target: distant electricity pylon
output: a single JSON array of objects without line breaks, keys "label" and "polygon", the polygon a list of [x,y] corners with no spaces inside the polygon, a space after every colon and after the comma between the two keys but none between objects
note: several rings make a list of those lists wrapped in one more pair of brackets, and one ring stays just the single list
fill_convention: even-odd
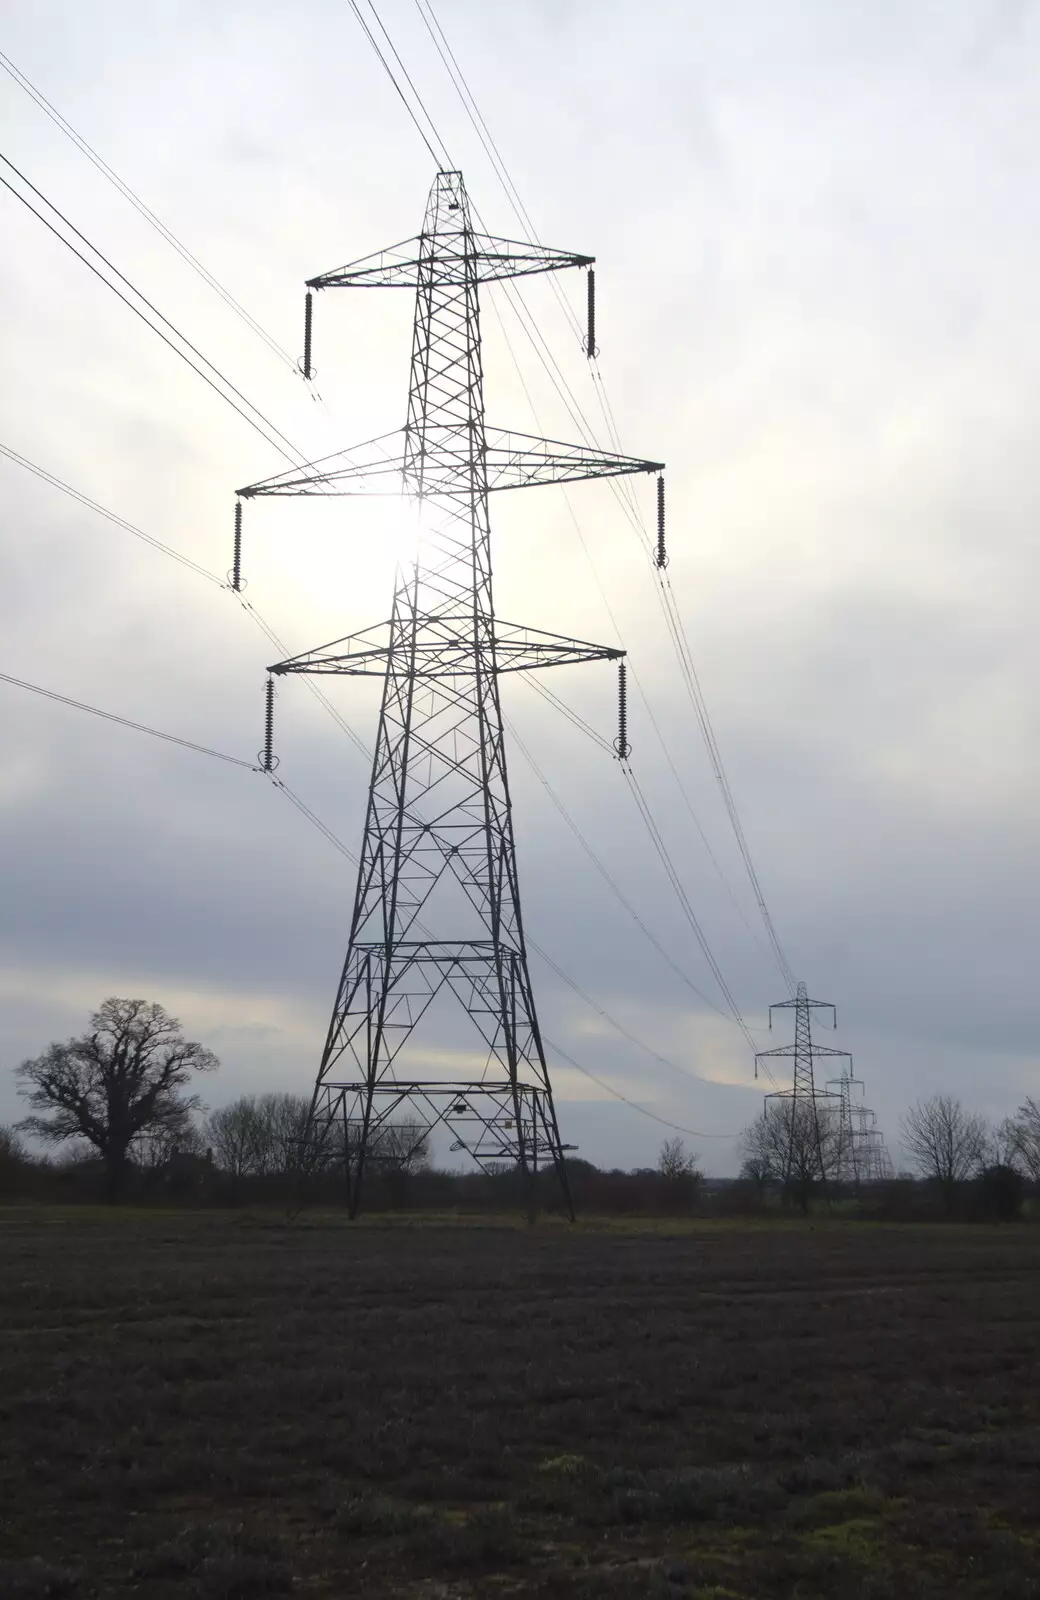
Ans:
[{"label": "distant electricity pylon", "polygon": [[[503,490],[662,470],[662,464],[488,427],[484,415],[479,286],[570,267],[592,268],[593,258],[475,232],[461,173],[441,170],[431,189],[421,234],[415,238],[307,281],[303,375],[311,376],[312,291],[338,287],[414,289],[415,305],[407,421],[403,430],[239,491],[241,500],[266,495],[389,493],[405,496],[413,549],[398,565],[390,621],[273,665],[268,672],[383,677],[383,692],[347,955],[317,1076],[308,1129],[311,1152],[321,1161],[343,1158],[350,1216],[357,1214],[366,1165],[380,1162],[381,1128],[404,1107],[417,1144],[439,1125],[486,1171],[513,1166],[530,1184],[541,1162],[552,1161],[570,1211],[562,1146],[531,985],[522,920],[499,683],[505,673],[607,659],[619,661],[621,718],[618,754],[626,759],[623,651],[500,621],[493,605],[488,495]],[[415,1028],[442,994],[460,1003],[481,1045],[475,1072],[459,1074],[467,1056],[457,1050],[441,1075],[433,1066],[417,1077],[405,1049]],[[588,352],[595,350],[593,274],[590,269]],[[236,509],[236,582],[241,570],[241,519]],[[272,763],[269,711],[263,764]]]},{"label": "distant electricity pylon", "polygon": [[[780,1129],[783,1140],[782,1181],[786,1192],[794,1179],[833,1183],[856,1190],[862,1182],[875,1181],[890,1175],[890,1165],[874,1113],[857,1100],[855,1090],[864,1090],[862,1081],[854,1077],[851,1053],[819,1045],[813,1041],[811,1015],[814,1010],[832,1010],[832,1025],[836,1028],[836,1011],[832,1004],[809,999],[805,983],[798,983],[795,998],[770,1007],[770,1028],[774,1009],[795,1010],[795,1043],[756,1054],[756,1077],[759,1062],[780,1058],[793,1060],[792,1087],[765,1096],[767,1111],[774,1106],[780,1111]],[[824,1059],[841,1059],[845,1064],[837,1077],[828,1079],[822,1089],[815,1084],[815,1062]]]},{"label": "distant electricity pylon", "polygon": [[837,1078],[828,1081],[827,1090],[838,1096],[838,1120],[832,1169],[835,1182],[842,1187],[856,1191],[864,1184],[875,1183],[892,1177],[892,1166],[876,1114],[857,1097],[856,1091],[865,1092],[863,1081],[853,1076],[850,1057],[848,1068]]},{"label": "distant electricity pylon", "polygon": [[771,1029],[774,1009],[791,1009],[795,1010],[795,1039],[794,1044],[756,1053],[756,1077],[759,1062],[778,1058],[793,1059],[792,1087],[765,1096],[767,1111],[774,1105],[781,1114],[781,1127],[785,1145],[782,1157],[782,1179],[785,1192],[789,1191],[793,1179],[826,1182],[830,1172],[834,1094],[815,1085],[815,1060],[823,1057],[847,1059],[851,1071],[851,1057],[848,1052],[813,1044],[811,1017],[813,1010],[831,1010],[834,1028],[836,1024],[836,1011],[832,1004],[809,999],[805,983],[798,983],[795,998],[769,1007],[769,1024]]}]

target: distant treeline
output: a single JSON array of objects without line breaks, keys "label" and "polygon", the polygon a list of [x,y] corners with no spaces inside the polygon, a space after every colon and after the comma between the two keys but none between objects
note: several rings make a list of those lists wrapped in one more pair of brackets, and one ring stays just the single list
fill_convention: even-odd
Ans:
[{"label": "distant treeline", "polygon": [[[0,1199],[169,1202],[219,1206],[279,1205],[288,1212],[345,1202],[345,1172],[358,1155],[356,1126],[332,1126],[315,1141],[308,1098],[284,1092],[244,1096],[206,1115],[193,1083],[220,1063],[157,1002],[109,996],[77,1038],[54,1042],[13,1070],[18,1089],[31,1111],[15,1128],[0,1128]],[[844,1097],[793,1095],[769,1095],[764,1110],[740,1135],[740,1177],[732,1181],[706,1179],[679,1137],[664,1141],[655,1169],[603,1171],[585,1160],[567,1159],[567,1179],[574,1205],[585,1214],[667,1216],[835,1212],[884,1220],[949,1219],[1011,1220],[1027,1213],[1040,1184],[1040,1103],[1029,1097],[1012,1116],[994,1125],[948,1094],[915,1103],[901,1122],[901,1141],[915,1170],[894,1178],[879,1136]],[[556,1172],[539,1172],[534,1193],[518,1172],[439,1172],[431,1166],[428,1130],[422,1121],[386,1120],[369,1130],[365,1153],[366,1208],[459,1211],[566,1207]],[[36,1155],[22,1135],[60,1152],[53,1160]]]},{"label": "distant treeline", "polygon": [[[291,1160],[281,1169],[267,1162],[264,1170],[230,1170],[219,1161],[212,1146],[195,1146],[168,1150],[163,1159],[139,1159],[131,1166],[124,1198],[129,1205],[231,1208],[276,1208],[291,1215],[313,1208],[337,1208],[346,1203],[342,1173],[334,1168],[300,1174]],[[585,1216],[771,1218],[802,1210],[799,1203],[777,1186],[751,1178],[705,1179],[695,1168],[683,1171],[601,1169],[583,1159],[567,1158],[567,1177],[576,1211]],[[934,1180],[907,1175],[860,1184],[856,1190],[834,1183],[818,1187],[809,1206],[810,1214],[886,1222],[1040,1220],[1040,1201],[1036,1187],[1004,1167],[993,1167],[959,1183],[953,1194]],[[441,1171],[424,1162],[401,1168],[385,1161],[374,1164],[366,1180],[366,1210],[370,1213],[409,1211],[466,1215],[524,1210],[529,1196],[515,1172]],[[89,1153],[69,1152],[58,1159],[32,1157],[7,1130],[0,1130],[0,1200],[9,1203],[96,1204],[106,1193],[105,1165]],[[538,1173],[537,1208],[549,1215],[562,1212],[561,1190],[551,1169]]]}]

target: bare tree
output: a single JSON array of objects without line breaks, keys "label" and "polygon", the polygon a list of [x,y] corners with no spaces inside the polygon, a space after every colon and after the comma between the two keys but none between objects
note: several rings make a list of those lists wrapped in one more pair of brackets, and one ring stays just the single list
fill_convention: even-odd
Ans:
[{"label": "bare tree", "polygon": [[261,1106],[273,1170],[283,1174],[298,1170],[305,1159],[304,1145],[307,1132],[311,1098],[289,1093],[272,1093],[262,1097]]},{"label": "bare tree", "polygon": [[979,1172],[985,1164],[990,1137],[988,1126],[983,1116],[968,1111],[960,1100],[950,1095],[937,1095],[928,1100],[916,1102],[903,1120],[901,1128],[902,1142],[919,1174],[933,1181],[948,1207],[952,1202],[959,1185]]},{"label": "bare tree", "polygon": [[14,1128],[6,1125],[0,1125],[0,1163],[7,1163],[13,1165],[25,1162],[28,1158],[25,1147]]},{"label": "bare tree", "polygon": [[1013,1164],[1035,1184],[1040,1184],[1040,1104],[1030,1096],[1019,1108],[1014,1118],[1008,1120],[1013,1152]]},{"label": "bare tree", "polygon": [[146,1173],[153,1176],[163,1171],[179,1156],[202,1157],[205,1147],[200,1131],[193,1121],[189,1120],[180,1127],[161,1126],[142,1132],[132,1141],[131,1152],[134,1163]]},{"label": "bare tree", "polygon": [[210,1113],[204,1127],[204,1136],[208,1146],[212,1148],[217,1166],[231,1178],[238,1178],[255,1173],[262,1158],[261,1146],[262,1142],[261,1119],[259,1115],[256,1096],[241,1096],[233,1102]]},{"label": "bare tree", "polygon": [[658,1172],[668,1181],[677,1183],[689,1180],[697,1176],[696,1156],[687,1151],[684,1141],[678,1137],[664,1140],[661,1146],[658,1161]]},{"label": "bare tree", "polygon": [[838,1141],[837,1119],[826,1107],[804,1098],[781,1097],[769,1100],[761,1115],[744,1132],[741,1138],[742,1175],[754,1181],[760,1190],[771,1184],[780,1186],[785,1201],[793,1201],[807,1214],[815,1190],[825,1184],[835,1164]]},{"label": "bare tree", "polygon": [[1021,1129],[1018,1122],[1015,1118],[1007,1117],[995,1126],[990,1134],[985,1155],[985,1165],[1012,1168],[1020,1172],[1024,1164],[1021,1159],[1020,1148]]},{"label": "bare tree", "polygon": [[30,1163],[27,1151],[15,1131],[7,1126],[0,1125],[0,1199],[18,1193],[23,1186],[30,1169]]},{"label": "bare tree", "polygon": [[63,1044],[53,1043],[41,1056],[23,1062],[15,1071],[22,1081],[19,1092],[37,1112],[18,1125],[37,1137],[55,1143],[82,1138],[95,1148],[105,1164],[109,1198],[118,1198],[125,1188],[133,1142],[144,1134],[185,1130],[200,1105],[199,1096],[180,1093],[195,1073],[217,1068],[217,1058],[199,1043],[185,1039],[180,1023],[156,1003],[112,997],[91,1017],[88,1032]]},{"label": "bare tree", "polygon": [[243,1096],[212,1113],[205,1126],[205,1135],[220,1168],[232,1177],[281,1175],[296,1170],[301,1162],[310,1106],[309,1098],[287,1093],[269,1093],[261,1096]]}]

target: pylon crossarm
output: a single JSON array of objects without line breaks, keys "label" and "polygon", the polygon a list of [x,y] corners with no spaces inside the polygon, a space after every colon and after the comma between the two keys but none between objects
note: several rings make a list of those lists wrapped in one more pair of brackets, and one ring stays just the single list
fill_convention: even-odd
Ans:
[{"label": "pylon crossarm", "polygon": [[489,492],[615,476],[663,472],[664,463],[615,454],[507,430],[489,429],[486,456],[487,485]]},{"label": "pylon crossarm", "polygon": [[814,1087],[811,1094],[807,1092],[803,1093],[791,1089],[777,1090],[767,1094],[763,1097],[766,1102],[780,1100],[787,1101],[793,1104],[812,1100],[820,1104],[830,1101],[840,1101],[840,1093]]},{"label": "pylon crossarm", "polygon": [[[488,492],[630,475],[662,473],[665,463],[607,452],[506,430],[490,431],[484,462]],[[237,490],[242,500],[262,497],[322,495],[347,496],[400,495],[412,461],[405,449],[388,450],[389,441],[403,439],[405,430],[397,430],[341,452]],[[424,442],[425,481],[432,486],[431,496],[452,498],[453,493],[467,499],[472,489],[472,466],[466,446],[450,433],[443,438]]]},{"label": "pylon crossarm", "polygon": [[333,494],[401,494],[404,465],[404,429],[395,429],[354,446],[270,477],[236,491],[241,499],[283,495]]},{"label": "pylon crossarm", "polygon": [[306,281],[306,287],[311,290],[338,287],[394,287],[415,289],[421,239],[415,236]]},{"label": "pylon crossarm", "polygon": [[497,622],[495,636],[496,671],[500,674],[549,667],[623,658],[626,652],[618,648],[599,645],[504,622]]},{"label": "pylon crossarm", "polygon": [[307,289],[348,288],[418,288],[421,270],[435,273],[440,286],[470,282],[491,282],[594,264],[592,256],[492,236],[460,227],[458,231],[439,235],[434,245],[426,234],[403,242],[307,280]]},{"label": "pylon crossarm", "polygon": [[471,235],[477,259],[476,271],[479,282],[501,281],[523,276],[573,268],[586,268],[594,265],[596,257],[478,233]]},{"label": "pylon crossarm", "polygon": [[[796,1043],[791,1045],[756,1052],[756,1060],[778,1057],[791,1058],[801,1053],[802,1048],[800,1044]],[[841,1057],[847,1059],[851,1068],[852,1062],[851,1052],[821,1046],[813,1042],[811,1046],[811,1054],[814,1059],[826,1057]]]},{"label": "pylon crossarm", "polygon": [[[505,622],[496,624],[493,637],[494,671],[500,674],[622,658],[625,651]],[[386,622],[268,667],[273,675],[296,673],[307,675],[383,676],[394,647],[389,639],[379,643],[374,636],[392,627]],[[409,669],[418,680],[470,679],[473,672],[473,647],[467,640],[435,638],[417,641],[412,649]]]},{"label": "pylon crossarm", "polygon": [[380,637],[390,630],[391,624],[388,620],[270,666],[268,670],[271,674],[339,672],[343,674],[367,675],[372,672],[384,677],[389,644]]}]

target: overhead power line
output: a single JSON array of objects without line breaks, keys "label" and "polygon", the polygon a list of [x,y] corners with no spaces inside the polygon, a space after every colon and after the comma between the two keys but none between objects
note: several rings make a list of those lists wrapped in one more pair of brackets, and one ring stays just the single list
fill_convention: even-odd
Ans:
[{"label": "overhead power line", "polygon": [[4,53],[0,50],[0,65],[38,105],[50,119],[87,157],[95,167],[225,303],[268,347],[276,356],[294,372],[298,370],[295,361],[166,225],[123,180]]},{"label": "overhead power line", "polygon": [[634,799],[663,865],[681,908],[702,950],[735,1021],[740,1028],[751,1050],[755,1049],[754,1042],[738,1006],[713,954],[677,872],[638,781],[627,765],[625,771]]},{"label": "overhead power line", "polygon": [[[226,386],[224,390],[125,294],[39,210],[5,178],[0,174],[0,183],[18,200],[153,332],[284,458],[296,466],[304,460],[303,456],[266,416],[246,398],[214,364],[119,271],[11,161],[0,153],[0,159],[61,221],[175,336],[190,351]],[[243,402],[240,406],[232,396]]]},{"label": "overhead power line", "polygon": [[51,700],[130,729],[252,771],[260,771],[256,763],[213,749],[104,710],[19,678],[0,672],[0,680]]},{"label": "overhead power line", "polygon": [[697,1138],[730,1140],[739,1136],[735,1133],[710,1133],[680,1125],[661,1116],[640,1103],[629,1098],[592,1072],[578,1063],[572,1056],[556,1043],[543,1034],[543,1038],[553,1052],[575,1069],[614,1097],[642,1115],[671,1130]]},{"label": "overhead power line", "polygon": [[[349,5],[381,64],[432,158],[439,168],[448,164],[448,157],[442,145],[439,153],[423,128],[399,83],[390,64],[387,60],[355,0],[348,0]],[[411,86],[417,102],[421,108],[435,140],[439,146],[441,142],[420,97],[412,84]],[[374,6],[369,5],[380,28],[399,62],[400,58],[379,18]]]},{"label": "overhead power line", "polygon": [[34,462],[0,442],[0,454],[32,473],[45,482],[96,513],[215,585],[223,587],[223,580],[215,573],[174,548],[166,544],[95,501],[85,494],[69,485]]}]

